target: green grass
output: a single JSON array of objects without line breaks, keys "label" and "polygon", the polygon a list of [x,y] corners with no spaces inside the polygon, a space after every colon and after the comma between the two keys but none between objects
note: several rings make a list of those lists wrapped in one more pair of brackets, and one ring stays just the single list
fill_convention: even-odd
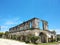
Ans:
[{"label": "green grass", "polygon": [[55,45],[60,43],[57,42],[53,42],[49,43],[41,43],[36,45],[50,45],[55,44]]}]

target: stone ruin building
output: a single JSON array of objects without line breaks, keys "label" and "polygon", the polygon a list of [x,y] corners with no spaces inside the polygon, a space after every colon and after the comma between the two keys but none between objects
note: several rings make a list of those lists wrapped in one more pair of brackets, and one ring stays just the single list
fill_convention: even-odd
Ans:
[{"label": "stone ruin building", "polygon": [[[45,43],[50,42],[51,42],[51,39],[56,39],[56,32],[54,31],[50,31],[48,28],[48,22],[44,20],[40,20],[39,18],[33,18],[29,20],[18,25],[9,29],[9,37],[11,37],[11,35],[27,35],[31,34],[36,36],[40,36],[41,37],[40,42],[47,42]],[[40,27],[39,23],[42,22],[42,28],[44,29],[40,29],[39,25]],[[22,40],[22,39],[21,38],[21,40]]]}]

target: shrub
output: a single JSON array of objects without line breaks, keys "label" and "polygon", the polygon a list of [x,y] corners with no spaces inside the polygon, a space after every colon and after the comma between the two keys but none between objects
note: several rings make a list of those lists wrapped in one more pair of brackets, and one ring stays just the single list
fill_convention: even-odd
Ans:
[{"label": "shrub", "polygon": [[20,40],[21,36],[20,37],[19,35],[15,37],[17,38],[15,39]]},{"label": "shrub", "polygon": [[37,36],[33,36],[32,38],[31,36],[31,40],[33,43],[37,43],[35,42],[40,38]]},{"label": "shrub", "polygon": [[27,36],[27,40],[24,42],[28,43],[33,42],[31,43],[36,43],[36,42],[39,38],[39,36],[29,35]]},{"label": "shrub", "polygon": [[57,41],[60,41],[60,38],[57,38]]}]

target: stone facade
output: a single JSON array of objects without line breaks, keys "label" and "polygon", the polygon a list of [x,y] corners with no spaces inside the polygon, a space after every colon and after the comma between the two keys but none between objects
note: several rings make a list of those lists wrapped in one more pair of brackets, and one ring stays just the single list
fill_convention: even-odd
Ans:
[{"label": "stone facade", "polygon": [[[40,42],[51,42],[51,39],[56,39],[56,33],[48,30],[48,22],[44,20],[39,20],[38,18],[33,18],[25,22],[23,22],[23,23],[9,29],[9,35],[11,38],[11,35],[21,35],[19,36],[24,35],[26,35],[24,36],[31,34],[36,36],[40,36],[41,37]],[[39,22],[41,21],[42,22],[43,30],[39,29]],[[21,39],[22,41],[22,38]]]}]

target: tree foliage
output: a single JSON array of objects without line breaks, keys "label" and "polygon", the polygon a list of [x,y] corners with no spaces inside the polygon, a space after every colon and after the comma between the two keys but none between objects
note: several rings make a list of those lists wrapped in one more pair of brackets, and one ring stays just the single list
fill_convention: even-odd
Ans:
[{"label": "tree foliage", "polygon": [[6,34],[2,32],[0,32],[0,38],[2,38],[2,35]]}]

